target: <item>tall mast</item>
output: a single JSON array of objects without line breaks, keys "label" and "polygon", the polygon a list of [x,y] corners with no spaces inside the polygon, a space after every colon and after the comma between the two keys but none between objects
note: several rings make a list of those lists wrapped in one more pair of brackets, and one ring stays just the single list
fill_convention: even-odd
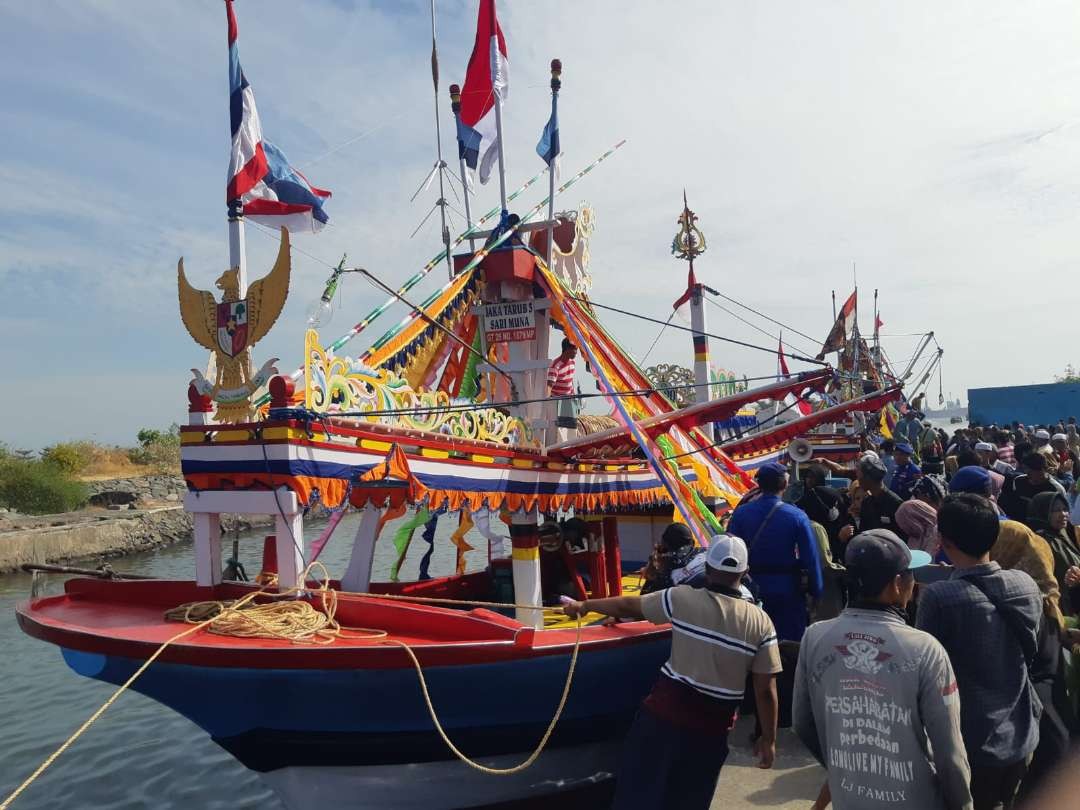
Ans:
[{"label": "tall mast", "polygon": [[[549,162],[549,187],[547,237],[547,244],[545,261],[550,269],[553,255],[554,223],[554,206],[556,174],[555,168],[559,150],[557,139],[552,149],[552,156]],[[562,67],[560,59],[552,59],[551,64],[551,75],[550,86],[552,94],[552,102],[551,121],[556,123],[554,137],[558,138],[557,115],[558,94],[561,88],[561,77]]]},{"label": "tall mast", "polygon": [[507,77],[503,71],[505,64],[498,47],[497,26],[494,4],[493,0],[491,18],[492,28],[490,32],[491,42],[491,51],[490,55],[496,119],[498,165],[500,189],[500,201],[504,219],[508,213],[508,203],[506,189],[506,178],[504,152],[505,139],[504,135],[502,115],[503,96],[507,85]]},{"label": "tall mast", "polygon": [[[469,183],[464,153],[459,136],[458,141],[459,168],[467,226],[467,232],[472,232],[472,222]],[[451,84],[449,88],[451,103],[451,108],[454,114],[456,128],[460,129],[461,92],[458,84]],[[475,240],[471,236],[469,240],[471,250],[475,253]]]},{"label": "tall mast", "polygon": [[242,200],[235,199],[228,202],[227,209],[228,232],[229,238],[229,268],[237,268],[239,295],[242,299],[246,295],[248,284],[246,262],[245,235]]},{"label": "tall mast", "polygon": [[435,0],[431,0],[430,5],[431,33],[432,38],[431,67],[434,93],[437,160],[433,170],[438,175],[439,191],[439,197],[436,203],[440,210],[442,241],[446,250],[446,260],[449,277],[454,277],[453,262],[450,250],[450,235],[447,223],[446,210],[447,202],[445,198],[444,173],[447,169],[447,164],[443,159],[441,141],[441,129],[439,95],[438,89],[439,83],[439,72],[436,37],[436,27]]},{"label": "tall mast", "polygon": [[873,334],[874,346],[873,350],[874,366],[877,372],[879,383],[883,380],[881,351],[880,346],[878,296],[878,288],[874,289],[874,319]]},{"label": "tall mast", "polygon": [[[678,258],[688,261],[689,266],[688,281],[688,291],[690,295],[691,325],[694,353],[695,399],[700,402],[707,401],[709,394],[709,349],[706,320],[703,297],[703,285],[697,282],[694,270],[694,259],[702,254],[706,249],[705,237],[696,224],[698,216],[689,209],[684,188],[684,208],[677,221],[680,227],[672,243],[672,252]],[[703,431],[712,439],[712,424],[702,426]]]}]

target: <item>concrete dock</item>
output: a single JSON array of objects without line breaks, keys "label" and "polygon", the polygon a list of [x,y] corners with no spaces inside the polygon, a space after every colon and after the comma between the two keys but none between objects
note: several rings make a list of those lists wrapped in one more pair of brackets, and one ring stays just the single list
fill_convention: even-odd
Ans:
[{"label": "concrete dock", "polygon": [[825,772],[805,749],[790,729],[780,729],[778,734],[777,755],[772,769],[764,770],[758,768],[749,740],[754,721],[752,717],[740,718],[729,738],[730,753],[721,773],[711,810],[746,810],[765,807],[785,810],[797,808],[805,810],[811,806],[825,780]]}]

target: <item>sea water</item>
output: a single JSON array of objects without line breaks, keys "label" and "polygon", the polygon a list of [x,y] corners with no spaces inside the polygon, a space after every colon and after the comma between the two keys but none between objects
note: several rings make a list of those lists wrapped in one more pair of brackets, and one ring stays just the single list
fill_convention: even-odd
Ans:
[{"label": "sea water", "polygon": [[[245,769],[211,741],[200,728],[160,704],[129,690],[12,805],[13,810],[57,810],[91,808],[98,810],[132,810],[139,808],[199,810],[285,810],[256,774]],[[57,647],[26,636],[16,623],[15,605],[30,596],[30,574],[0,575],[0,802],[109,697],[115,687],[76,675],[65,664]],[[115,570],[165,578],[190,579],[195,575],[191,542],[111,560]],[[359,516],[346,515],[320,558],[336,578],[344,572]],[[456,516],[439,519],[429,573],[435,576],[453,573],[456,552],[449,538],[457,526]],[[376,547],[373,580],[387,580],[395,555],[391,537],[404,519],[387,524]],[[240,557],[250,576],[258,572],[264,531],[240,535]],[[416,580],[423,551],[429,549],[417,529],[401,572],[401,580]],[[487,542],[473,529],[465,539],[477,549],[466,554],[467,571],[481,570],[487,563]],[[308,544],[324,527],[314,523],[304,529]],[[49,575],[49,588],[58,592],[65,577]],[[224,538],[223,557],[231,555],[232,536]]]}]

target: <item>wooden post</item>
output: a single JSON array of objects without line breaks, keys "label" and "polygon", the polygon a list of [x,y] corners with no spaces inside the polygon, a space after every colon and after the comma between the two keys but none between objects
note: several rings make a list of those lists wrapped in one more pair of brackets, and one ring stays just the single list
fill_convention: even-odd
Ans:
[{"label": "wooden post", "polygon": [[619,544],[617,518],[613,516],[603,517],[602,523],[608,590],[608,596],[622,596],[622,590],[621,550]]},{"label": "wooden post", "polygon": [[278,589],[288,589],[302,584],[299,579],[304,569],[303,546],[304,542],[302,512],[297,508],[295,496],[289,491],[282,488],[274,491],[273,496],[280,501],[287,500],[283,497],[279,499],[278,495],[288,495],[293,511],[283,508],[275,515],[275,528],[278,565]]},{"label": "wooden post", "polygon": [[211,586],[219,584],[222,580],[222,563],[220,515],[215,513],[196,512],[193,516],[194,544],[196,575],[196,584],[202,586]]},{"label": "wooden post", "polygon": [[542,593],[540,573],[537,512],[520,510],[513,514],[510,529],[512,548],[512,571],[515,597],[514,602],[520,605],[535,605],[537,609],[516,608],[516,617],[519,622],[540,630],[543,625],[542,610]]}]

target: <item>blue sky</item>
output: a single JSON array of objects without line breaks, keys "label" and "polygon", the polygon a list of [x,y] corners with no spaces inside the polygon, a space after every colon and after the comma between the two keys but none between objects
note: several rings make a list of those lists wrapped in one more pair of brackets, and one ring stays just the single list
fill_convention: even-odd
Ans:
[{"label": "blue sky", "polygon": [[[623,137],[624,150],[568,193],[562,208],[588,199],[598,214],[593,249],[594,299],[665,319],[686,275],[668,251],[684,185],[710,242],[699,278],[809,334],[824,336],[830,324],[829,290],[847,295],[854,261],[863,295],[863,329],[871,329],[871,291],[880,287],[886,334],[935,330],[945,349],[945,393],[982,385],[1041,382],[1076,360],[1073,285],[1078,248],[1074,218],[1080,191],[1078,7],[1051,0],[1024,7],[1005,2],[644,3],[613,0],[503,0],[499,8],[511,55],[511,95],[505,112],[511,187],[541,168],[533,148],[547,116],[547,62],[558,55],[566,66],[560,114],[566,170],[574,170]],[[140,427],[183,420],[188,369],[205,361],[176,314],[175,264],[181,254],[195,285],[209,288],[228,261],[223,197],[228,151],[225,15],[221,0],[142,4],[123,0],[0,0],[0,132],[0,213],[0,360],[5,371],[0,440],[27,448],[78,436],[126,444]],[[427,5],[423,2],[237,0],[241,60],[255,93],[265,132],[315,184],[333,190],[330,229],[295,238],[293,290],[283,318],[254,354],[294,367],[301,357],[304,311],[343,252],[389,281],[407,278],[439,249],[436,217],[409,240],[436,195],[408,200],[434,161]],[[476,20],[473,0],[439,0],[441,90],[463,76]],[[351,277],[327,337],[342,333],[379,298],[370,287]],[[775,369],[770,355],[712,345],[720,364],[754,376]],[[613,315],[607,322],[634,355],[642,355],[657,334],[654,327]],[[255,278],[271,266],[274,240],[249,227],[249,268]],[[689,337],[668,331],[649,361],[690,362]],[[711,308],[711,330],[745,340],[770,340]],[[916,338],[895,338],[887,346],[904,357]],[[482,208],[495,204],[495,183],[480,189]],[[435,271],[417,299],[443,278]]]}]

